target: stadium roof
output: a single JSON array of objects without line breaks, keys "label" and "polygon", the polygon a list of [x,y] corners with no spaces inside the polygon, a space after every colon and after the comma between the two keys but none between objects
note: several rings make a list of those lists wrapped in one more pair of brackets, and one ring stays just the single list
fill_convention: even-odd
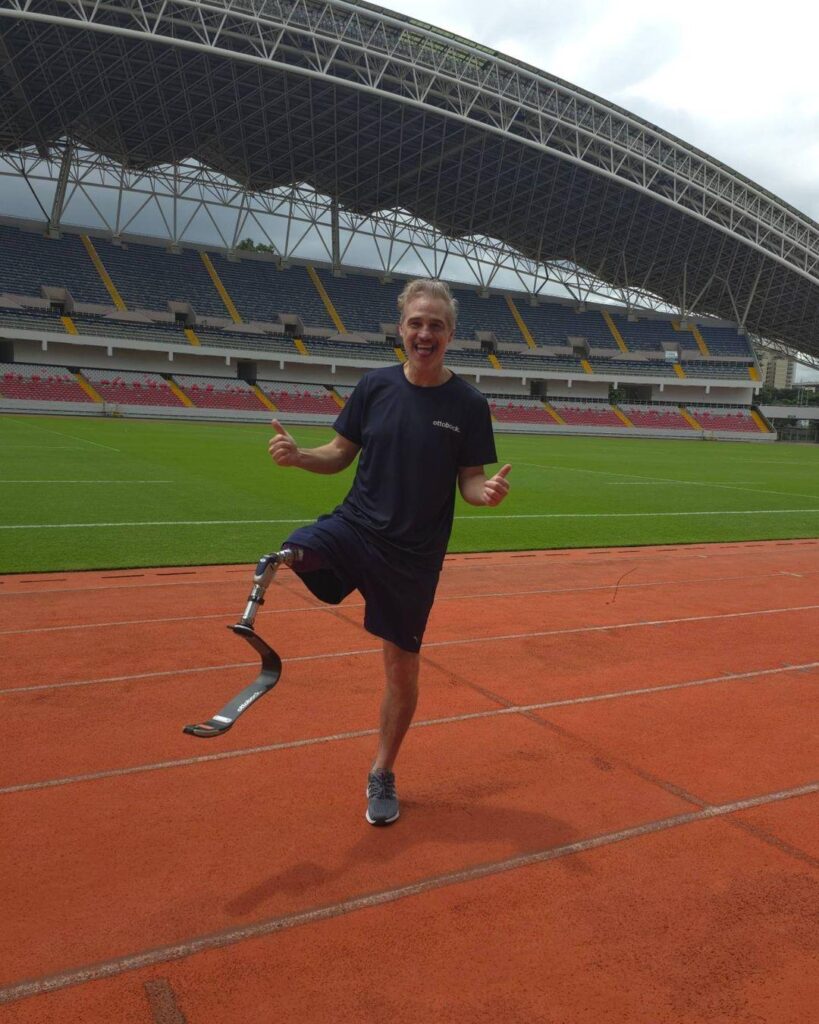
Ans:
[{"label": "stadium roof", "polygon": [[654,295],[685,313],[709,314],[738,322],[751,332],[819,357],[819,224],[721,163],[600,97],[468,41],[369,4],[318,0],[0,0],[1,150],[11,152],[34,146],[43,155],[67,138],[136,171],[194,159],[254,192],[303,182],[360,215],[403,208],[449,237],[492,237],[539,264],[568,261],[614,287]]}]

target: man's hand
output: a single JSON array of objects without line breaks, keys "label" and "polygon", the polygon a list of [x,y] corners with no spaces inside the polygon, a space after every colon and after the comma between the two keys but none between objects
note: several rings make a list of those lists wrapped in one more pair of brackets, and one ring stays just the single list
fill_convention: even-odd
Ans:
[{"label": "man's hand", "polygon": [[512,468],[511,464],[506,464],[493,476],[485,481],[483,489],[483,503],[488,506],[495,506],[501,503],[505,499],[509,492],[511,486],[508,480],[506,479]]},{"label": "man's hand", "polygon": [[293,437],[284,429],[278,420],[272,419],[272,425],[276,433],[274,437],[270,439],[268,447],[269,454],[279,466],[286,467],[299,465],[300,452]]}]

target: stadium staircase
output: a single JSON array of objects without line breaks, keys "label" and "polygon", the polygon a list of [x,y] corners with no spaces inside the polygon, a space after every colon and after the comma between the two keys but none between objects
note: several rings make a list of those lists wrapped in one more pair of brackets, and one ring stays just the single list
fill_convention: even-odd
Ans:
[{"label": "stadium staircase", "polygon": [[227,290],[208,253],[201,252],[200,257],[217,293],[222,301],[232,321],[237,324],[242,323],[242,319],[236,306]]},{"label": "stadium staircase", "polygon": [[312,265],[308,265],[306,269],[310,278],[330,317],[337,331],[341,334],[346,334],[347,330],[332,301],[322,281],[315,269]]},{"label": "stadium staircase", "polygon": [[504,297],[509,309],[512,314],[519,331],[527,345],[531,350],[536,350],[537,346],[511,295],[507,293]]}]

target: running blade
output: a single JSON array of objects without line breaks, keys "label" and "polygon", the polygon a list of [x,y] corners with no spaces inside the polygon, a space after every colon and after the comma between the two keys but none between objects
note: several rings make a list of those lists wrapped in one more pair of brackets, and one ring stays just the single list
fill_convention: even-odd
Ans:
[{"label": "running blade", "polygon": [[261,658],[261,671],[253,682],[245,688],[208,720],[202,723],[185,726],[182,732],[202,738],[209,738],[222,735],[229,730],[242,713],[278,683],[282,670],[282,663],[278,654],[249,627],[242,624],[227,627],[246,640],[257,652]]}]

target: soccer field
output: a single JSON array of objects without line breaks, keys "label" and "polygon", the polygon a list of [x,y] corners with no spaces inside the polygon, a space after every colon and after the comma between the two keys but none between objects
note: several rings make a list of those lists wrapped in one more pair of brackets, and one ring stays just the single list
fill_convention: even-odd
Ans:
[{"label": "soccer field", "polygon": [[[332,509],[346,494],[353,472],[326,477],[275,467],[267,454],[268,426],[9,415],[0,417],[0,471],[3,499],[0,515],[0,572],[251,562],[280,544],[292,528]],[[819,535],[819,446],[497,434],[500,461],[512,463],[512,495],[496,510],[472,508],[459,499],[450,551],[512,550],[814,537]],[[301,445],[319,444],[331,436],[330,427],[294,427],[292,432]]]}]

